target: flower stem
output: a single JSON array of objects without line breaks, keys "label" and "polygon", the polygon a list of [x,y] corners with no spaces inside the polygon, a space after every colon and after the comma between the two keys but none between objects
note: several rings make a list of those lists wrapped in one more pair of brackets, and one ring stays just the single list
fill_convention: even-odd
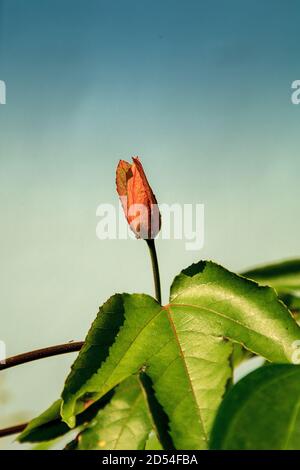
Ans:
[{"label": "flower stem", "polygon": [[149,249],[151,258],[153,274],[154,281],[155,291],[156,300],[161,304],[161,291],[160,278],[158,262],[156,250],[155,243],[154,239],[147,239],[146,241]]}]

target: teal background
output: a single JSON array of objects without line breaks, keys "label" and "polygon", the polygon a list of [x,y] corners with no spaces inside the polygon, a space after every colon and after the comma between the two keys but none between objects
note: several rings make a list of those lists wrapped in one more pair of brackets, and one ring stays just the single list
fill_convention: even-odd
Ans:
[{"label": "teal background", "polygon": [[[202,258],[212,259],[236,271],[260,263],[299,255],[299,169],[299,140],[300,106],[291,105],[291,83],[300,77],[299,48],[299,25],[300,3],[296,0],[91,0],[0,0],[0,78],[7,84],[7,104],[0,107],[0,208],[1,220],[0,243],[1,268],[0,275],[0,338],[6,342],[8,355],[63,342],[83,339],[100,305],[114,292],[152,292],[152,281],[147,250],[143,241],[99,241],[96,237],[96,208],[101,203],[117,203],[114,180],[117,161],[139,154],[160,203],[205,203],[205,245],[201,252],[187,252],[183,241],[159,241],[158,246],[165,301],[171,280],[180,269]],[[8,391],[8,401],[1,407],[0,426],[6,426],[32,417],[58,397],[73,355],[21,366],[1,374],[0,386]],[[10,438],[0,442],[3,447],[10,446]]]}]

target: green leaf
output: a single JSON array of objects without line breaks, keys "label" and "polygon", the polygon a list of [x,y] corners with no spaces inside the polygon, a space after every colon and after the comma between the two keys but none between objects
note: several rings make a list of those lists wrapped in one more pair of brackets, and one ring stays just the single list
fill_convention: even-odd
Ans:
[{"label": "green leaf", "polygon": [[[87,392],[83,397],[80,392],[82,386],[96,373],[107,358],[110,350],[121,327],[124,322],[123,295],[116,294],[109,299],[100,309],[97,317],[90,329],[84,345],[78,357],[71,368],[71,372],[67,379],[67,383],[62,396],[64,402],[69,403],[69,406],[74,407],[74,401],[80,394],[80,400],[77,404],[76,414],[84,410],[90,401],[90,397]],[[68,419],[66,421],[71,427],[75,427],[75,418],[73,407],[68,415]],[[66,404],[62,416],[67,415],[66,410],[67,406]],[[121,382],[127,375],[121,379],[114,384],[116,385]],[[111,386],[107,391],[112,388]]]},{"label": "green leaf", "polygon": [[[204,349],[206,356],[202,357],[202,371],[200,365],[201,355],[197,351],[200,332],[205,333],[205,342],[226,339],[232,342],[241,344],[250,351],[261,356],[272,362],[290,362],[294,351],[292,342],[299,339],[300,331],[287,308],[279,301],[273,289],[266,287],[260,287],[256,284],[235,274],[231,273],[222,267],[211,262],[201,262],[191,266],[176,277],[171,289],[171,302],[169,307],[178,338],[187,356],[186,363],[187,369],[193,380],[194,388],[200,390],[196,395],[200,419],[203,423],[205,434],[209,435],[216,410],[220,403],[225,382],[222,374],[226,368],[224,364],[224,352],[214,347]],[[196,335],[195,342],[191,342],[192,335]]]},{"label": "green leaf", "polygon": [[154,431],[151,431],[145,446],[145,450],[163,450],[163,448],[156,435]]},{"label": "green leaf", "polygon": [[[70,426],[74,425],[75,414],[82,410],[84,403],[99,399],[104,394],[131,375],[138,373],[143,366],[147,357],[152,355],[155,350],[161,347],[161,339],[157,332],[157,328],[163,313],[162,307],[153,299],[146,295],[115,294],[100,309],[98,315],[89,332],[84,345],[78,357],[74,363],[71,372],[66,381],[65,387],[62,394],[63,404],[61,412],[63,418]],[[104,354],[102,349],[104,343],[106,361],[103,360]],[[108,336],[110,340],[109,345],[107,340]]]},{"label": "green leaf", "polygon": [[146,373],[142,372],[139,375],[140,384],[144,394],[151,419],[152,424],[155,434],[160,445],[164,450],[174,450],[175,448],[169,433],[169,419],[161,405],[157,400],[155,394],[152,381],[150,377]]},{"label": "green leaf", "polygon": [[298,305],[300,302],[299,298],[300,292],[300,259],[284,261],[254,268],[243,273],[243,276],[256,281],[262,285],[268,285],[276,289],[279,295],[287,295],[287,300],[291,296],[296,296],[295,302],[298,298]]},{"label": "green leaf", "polygon": [[[123,294],[123,311],[120,307],[119,294],[116,301],[117,312],[114,311],[115,298],[111,298],[102,308],[85,342],[78,359],[74,364],[62,395],[63,399],[62,418],[72,425],[74,416],[85,399],[95,400],[129,376],[144,368],[152,381],[156,396],[170,419],[171,435],[176,447],[188,449],[207,448],[207,437],[199,417],[200,413],[196,395],[203,396],[203,391],[193,388],[193,379],[208,381],[203,369],[207,364],[211,392],[218,395],[217,406],[225,389],[226,381],[232,375],[227,361],[232,349],[229,343],[221,338],[206,337],[204,333],[198,331],[189,334],[189,345],[184,346],[186,351],[182,350],[168,309],[162,307],[153,299],[147,295]],[[109,352],[109,356],[104,364],[99,363],[99,372],[90,374],[90,378],[76,391],[74,383],[82,384],[81,375],[84,366],[85,378],[88,372],[89,361],[85,359],[86,351],[89,351],[90,338],[94,339],[97,331],[100,351],[102,340],[98,324],[104,321],[102,316],[114,316],[118,313],[125,319]],[[196,375],[194,378],[187,369],[186,361],[194,362],[193,358],[187,358],[196,345],[200,358],[192,368]],[[219,377],[211,379],[218,369]],[[205,391],[206,398],[210,401],[209,393]],[[93,341],[94,349],[97,344]],[[103,331],[104,338],[107,333]],[[99,355],[95,355],[96,361]]]},{"label": "green leaf", "polygon": [[231,359],[232,364],[234,369],[239,366],[242,362],[246,361],[252,357],[253,357],[253,354],[249,351],[244,348],[241,344],[235,343],[234,343],[233,347],[233,351]]},{"label": "green leaf", "polygon": [[23,432],[18,436],[18,441],[22,443],[27,442],[36,442],[49,441],[70,431],[67,425],[61,420],[60,413],[61,400],[56,400],[47,410],[37,417],[32,420],[27,426]]},{"label": "green leaf", "polygon": [[132,376],[128,378],[117,387],[114,396],[108,405],[103,409],[101,409],[91,422],[85,425],[83,431],[66,447],[81,450],[115,450],[144,449],[147,444],[155,446],[155,449],[175,449],[168,433],[168,419],[155,397],[150,378],[143,371],[137,376]]},{"label": "green leaf", "polygon": [[[34,443],[53,441],[62,436],[70,432],[70,427],[61,419],[60,410],[62,401],[60,398],[49,407],[49,408],[36,418],[32,419],[22,433],[18,436],[17,440],[21,443],[29,442]],[[96,414],[102,408],[108,403],[114,392],[112,391],[103,397],[76,417],[76,427],[79,427],[83,424],[91,420]]]},{"label": "green leaf", "polygon": [[280,294],[279,296],[281,299],[288,307],[292,312],[294,317],[299,317],[300,311],[300,296],[295,294]]},{"label": "green leaf", "polygon": [[263,285],[268,285],[275,288],[280,298],[288,307],[292,312],[295,318],[299,323],[300,305],[300,259],[295,259],[271,264],[252,269],[243,273],[245,277],[252,279]]},{"label": "green leaf", "polygon": [[225,398],[220,408],[213,427],[211,442],[211,449],[234,450],[300,450],[300,367],[295,365],[269,365],[256,370],[244,378],[233,387]]},{"label": "green leaf", "polygon": [[44,441],[36,444],[29,450],[41,451],[46,450],[52,450],[53,447],[58,445],[57,444],[61,441],[60,437],[57,437],[57,438],[48,441]]},{"label": "green leaf", "polygon": [[255,283],[234,274],[211,262],[201,262],[185,270],[175,279],[171,291],[171,303],[163,308],[151,297],[144,295],[117,294],[102,307],[89,333],[84,346],[73,366],[62,395],[63,400],[61,412],[64,420],[70,425],[74,425],[75,416],[87,400],[97,400],[129,376],[144,370],[151,379],[156,397],[169,418],[170,434],[177,449],[207,449],[212,423],[232,373],[229,361],[232,351],[232,342],[242,344],[249,350],[264,357],[269,361],[280,362],[290,362],[293,351],[292,342],[300,339],[300,330],[285,305],[279,301],[274,291],[267,287],[260,287]]},{"label": "green leaf", "polygon": [[79,450],[125,450],[136,449],[140,450],[144,449],[149,435],[152,428],[152,424],[144,393],[140,382],[137,377],[132,376],[119,385],[112,400],[104,409],[100,410],[98,414],[84,430],[80,434],[77,439]]},{"label": "green leaf", "polygon": [[259,286],[255,283],[238,275],[231,273],[220,266],[210,262],[201,262],[185,270],[175,279],[171,293],[171,310],[179,316],[188,315],[189,321],[194,320],[194,326],[190,322],[191,330],[198,328],[215,337],[222,336],[234,342],[242,344],[249,350],[263,357],[269,361],[281,363],[290,362],[294,351],[293,341],[298,340],[300,330],[289,311],[283,303],[279,301],[275,291],[269,287]]}]

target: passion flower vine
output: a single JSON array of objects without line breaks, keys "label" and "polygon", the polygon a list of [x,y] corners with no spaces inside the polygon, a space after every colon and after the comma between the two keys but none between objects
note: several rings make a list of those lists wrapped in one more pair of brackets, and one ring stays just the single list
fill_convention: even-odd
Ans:
[{"label": "passion flower vine", "polygon": [[[294,316],[300,314],[299,298],[300,280],[300,259],[255,268],[238,275],[212,261],[201,260],[178,272],[170,288],[170,295],[167,305],[162,306],[158,264],[154,240],[161,228],[161,216],[156,199],[139,158],[134,156],[132,164],[121,160],[117,167],[116,184],[127,222],[137,238],[146,241],[150,250],[155,283],[156,299],[143,293],[114,293],[101,306],[84,341],[71,342],[19,354],[0,361],[0,371],[9,368],[39,359],[80,351],[64,383],[60,397],[48,409],[28,423],[17,424],[0,430],[0,437],[21,433],[18,437],[19,443],[50,443],[75,431],[65,450],[175,450],[235,449],[239,450],[260,449],[300,449],[298,424],[295,420],[295,406],[300,400],[300,377],[299,358],[300,328],[288,307],[292,308]],[[273,364],[259,368],[234,384],[233,380],[235,367],[255,355]]]}]

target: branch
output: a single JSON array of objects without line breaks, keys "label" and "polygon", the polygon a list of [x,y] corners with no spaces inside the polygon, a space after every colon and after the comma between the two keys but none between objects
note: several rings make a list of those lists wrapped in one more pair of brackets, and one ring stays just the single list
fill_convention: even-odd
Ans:
[{"label": "branch", "polygon": [[25,424],[22,424],[0,430],[0,438],[8,436],[15,434],[17,434],[21,432],[27,427],[28,423],[23,423]]},{"label": "branch", "polygon": [[6,359],[5,363],[0,363],[0,370],[7,369],[18,365],[37,360],[49,357],[63,354],[73,352],[80,351],[84,343],[85,342],[72,342],[69,343],[58,345],[24,353],[11,357]]}]

